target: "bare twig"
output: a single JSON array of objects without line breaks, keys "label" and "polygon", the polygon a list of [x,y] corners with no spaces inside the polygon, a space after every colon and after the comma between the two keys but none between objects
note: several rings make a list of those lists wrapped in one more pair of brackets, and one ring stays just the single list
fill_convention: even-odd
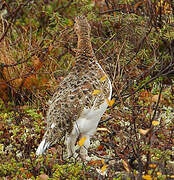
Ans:
[{"label": "bare twig", "polygon": [[[106,14],[110,13],[108,14],[115,12],[121,12],[125,13],[123,10],[119,9],[112,9],[114,10],[109,10],[98,13],[101,15]],[[131,13],[135,13],[132,11],[128,12]]]},{"label": "bare twig", "polygon": [[[153,115],[153,116],[150,121],[150,127],[151,129],[149,133],[148,142],[147,144],[150,146],[151,146],[152,135],[153,133],[152,123],[155,118],[156,114],[159,104],[160,100],[163,87],[163,85],[161,82],[160,93],[159,91],[158,101],[157,101]],[[145,164],[146,168],[145,169],[147,170],[149,166],[149,164],[151,160],[151,152],[149,151],[148,150],[147,157],[146,166]]]},{"label": "bare twig", "polygon": [[0,42],[3,40],[11,26],[16,17],[17,13],[21,10],[21,8],[28,4],[30,1],[31,0],[26,1],[25,3],[21,3],[18,8],[17,8],[13,14],[12,18],[11,16],[11,21],[8,25],[6,29],[2,35],[0,39]]},{"label": "bare twig", "polygon": [[[136,93],[145,87],[150,83],[152,82],[161,76],[163,76],[169,73],[170,72],[170,73],[174,71],[173,70],[168,72],[166,73],[164,73],[170,69],[170,68],[174,67],[174,62],[173,64],[171,63],[170,62],[169,66],[168,66],[161,71],[155,76],[153,77],[144,84],[138,88],[133,92],[130,94],[125,94],[121,96],[127,96],[123,98],[125,99],[123,100],[125,100],[129,97]],[[118,102],[116,103],[112,106],[113,108],[121,102]],[[117,98],[114,96],[113,96],[113,97]]]},{"label": "bare twig", "polygon": [[11,67],[18,66],[16,65],[22,64],[28,61],[33,55],[31,56],[26,59],[22,61],[16,62],[18,63],[10,64],[5,64],[1,63],[0,66],[3,68]]},{"label": "bare twig", "polygon": [[[42,73],[38,72],[32,72],[34,71],[30,72],[21,76],[16,77],[11,79],[4,82],[0,82],[0,86],[2,84],[6,84],[17,79],[22,78],[26,78],[31,75],[44,74],[49,74],[49,72]],[[8,84],[8,86],[9,86],[9,85]]]},{"label": "bare twig", "polygon": [[151,123],[150,128],[152,126],[152,122],[155,118],[156,114],[159,104],[161,96],[161,95],[163,88],[163,84],[161,83],[160,91],[159,94],[157,102],[155,108],[153,115],[153,117],[151,119]]}]

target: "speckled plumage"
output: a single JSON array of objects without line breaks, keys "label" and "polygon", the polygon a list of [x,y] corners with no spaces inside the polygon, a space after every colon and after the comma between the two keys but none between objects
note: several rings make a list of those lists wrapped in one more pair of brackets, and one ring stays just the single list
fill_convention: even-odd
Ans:
[{"label": "speckled plumage", "polygon": [[[80,16],[75,18],[75,23],[74,28],[78,37],[78,44],[76,52],[76,61],[74,66],[69,74],[60,84],[52,98],[50,104],[47,114],[47,128],[44,136],[42,141],[37,150],[37,155],[41,154],[51,145],[62,139],[62,137],[66,136],[67,149],[69,156],[74,155],[75,151],[75,144],[79,136],[87,138],[83,146],[80,153],[83,159],[88,159],[87,150],[90,143],[90,138],[95,132],[99,121],[101,117],[105,111],[107,107],[106,99],[110,100],[112,91],[111,83],[109,79],[101,67],[97,62],[93,51],[90,39],[90,32],[91,28],[87,20],[84,16]],[[97,90],[97,93],[94,92]]]}]

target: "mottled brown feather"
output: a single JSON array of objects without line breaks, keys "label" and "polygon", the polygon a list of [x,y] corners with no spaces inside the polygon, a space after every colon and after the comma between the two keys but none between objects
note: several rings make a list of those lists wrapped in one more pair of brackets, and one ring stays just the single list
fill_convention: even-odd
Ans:
[{"label": "mottled brown feather", "polygon": [[[103,102],[108,98],[111,92],[109,82],[109,78],[107,77],[101,82],[101,78],[106,75],[105,73],[97,62],[93,50],[91,43],[90,36],[90,32],[91,28],[85,16],[80,16],[75,19],[75,25],[74,25],[76,33],[78,37],[78,42],[76,54],[76,62],[74,66],[68,76],[64,78],[64,79],[60,84],[55,93],[50,101],[50,106],[48,110],[47,117],[47,127],[46,132],[44,138],[46,138],[48,142],[54,143],[59,140],[67,133],[71,133],[73,127],[73,123],[80,117],[84,109],[92,109],[90,108],[98,109]],[[95,89],[102,91],[99,94],[93,95]],[[50,127],[55,124],[54,128]]]}]

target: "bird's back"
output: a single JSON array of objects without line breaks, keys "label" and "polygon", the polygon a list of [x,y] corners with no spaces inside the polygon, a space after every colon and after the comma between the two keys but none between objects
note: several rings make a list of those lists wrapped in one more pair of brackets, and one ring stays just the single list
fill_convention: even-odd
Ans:
[{"label": "bird's back", "polygon": [[[97,63],[91,59],[88,66],[87,64],[83,69],[77,71],[76,67],[73,68],[71,73],[61,82],[58,88],[56,93],[55,93],[50,101],[50,106],[47,115],[47,131],[52,130],[54,126],[55,132],[52,132],[53,134],[58,133],[62,132],[62,136],[66,132],[70,133],[73,127],[73,123],[81,116],[83,111],[90,112],[90,110],[95,110],[99,109],[102,104],[108,99],[109,100],[111,96],[111,92],[110,88],[111,84],[107,76],[101,68],[98,63]],[[50,136],[49,134],[50,138],[56,136]]]}]

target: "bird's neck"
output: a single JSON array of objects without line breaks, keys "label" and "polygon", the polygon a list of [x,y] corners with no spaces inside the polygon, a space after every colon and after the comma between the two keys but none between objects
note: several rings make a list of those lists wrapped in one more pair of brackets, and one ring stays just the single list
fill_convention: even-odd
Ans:
[{"label": "bird's neck", "polygon": [[78,51],[77,49],[77,55],[83,54],[83,56],[85,55],[89,56],[93,56],[94,55],[92,46],[91,42],[90,37],[89,35],[86,35],[78,37],[78,42],[77,47]]},{"label": "bird's neck", "polygon": [[95,57],[92,46],[90,38],[90,36],[86,34],[85,35],[81,36],[83,35],[78,35],[78,40],[76,54],[76,62],[74,68],[75,70],[79,72],[82,72],[88,67],[87,63],[88,64],[95,61]]}]

